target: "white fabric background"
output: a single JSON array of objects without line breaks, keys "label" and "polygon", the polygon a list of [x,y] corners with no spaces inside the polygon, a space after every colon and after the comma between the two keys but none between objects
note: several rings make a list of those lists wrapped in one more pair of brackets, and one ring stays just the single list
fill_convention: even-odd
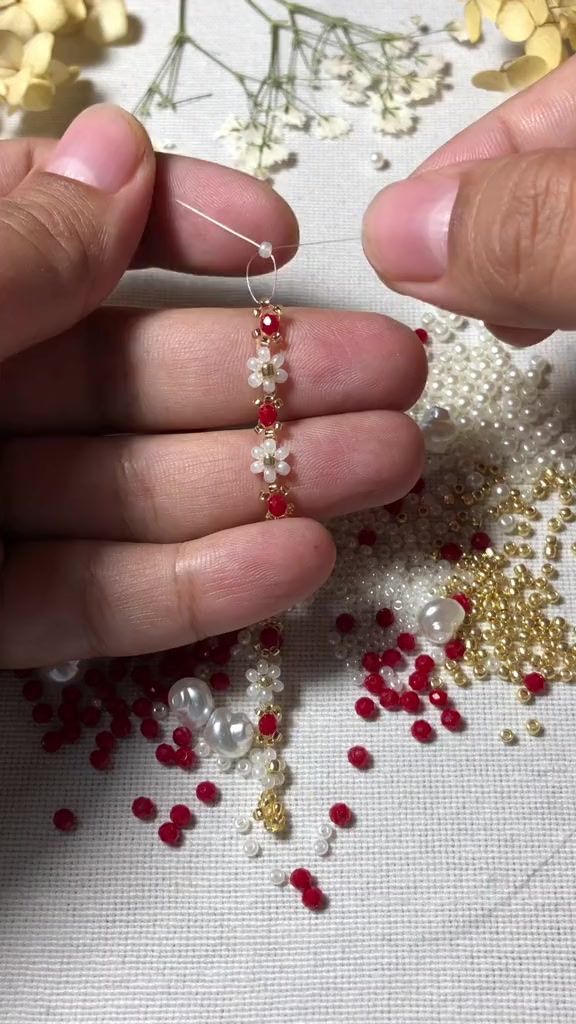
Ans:
[{"label": "white fabric background", "polygon": [[[186,778],[157,767],[147,746],[136,738],[123,744],[111,775],[97,775],[87,767],[88,740],[53,759],[42,754],[17,684],[0,688],[0,1013],[6,1024],[237,1024],[335,1022],[394,1024],[572,1024],[576,1018],[575,902],[576,840],[566,839],[576,819],[574,771],[576,712],[570,687],[557,690],[546,705],[547,739],[507,750],[494,739],[502,725],[520,727],[525,715],[500,682],[462,692],[460,703],[471,724],[466,734],[423,749],[386,721],[374,728],[356,721],[350,709],[355,693],[323,642],[329,624],[321,602],[292,625],[285,675],[294,689],[294,717],[289,756],[295,779],[289,794],[295,833],[279,852],[251,863],[243,855],[229,821],[246,804],[247,782],[221,776],[225,797],[219,807],[201,814],[201,823],[180,851],[170,851],[128,813],[133,796],[146,792],[165,808],[189,795]],[[301,139],[299,167],[278,176],[277,185],[299,214],[304,240],[358,233],[363,207],[381,183],[406,174],[422,157],[495,103],[469,86],[472,71],[497,62],[505,51],[494,33],[482,48],[472,52],[447,42],[440,48],[454,63],[454,88],[440,104],[422,108],[421,126],[413,137],[376,142],[361,111],[352,137],[336,145]],[[281,274],[282,301],[374,309],[417,323],[417,306],[380,288],[353,244],[346,248],[310,248]],[[167,0],[133,1],[145,27],[139,44],[106,53],[92,74],[97,94],[132,107],[165,51],[173,20]],[[213,134],[226,115],[243,107],[232,82],[210,70],[211,100],[155,117],[150,130],[157,141],[174,140],[181,151],[221,160]],[[193,3],[194,32],[239,63],[261,60],[261,26],[238,0]],[[321,917],[304,911],[293,892],[276,891],[266,879],[271,866],[313,864],[332,903]],[[424,13],[435,25],[460,12],[452,0],[419,3],[330,0],[331,7],[391,26],[410,13]],[[331,859],[316,862],[309,853],[315,828],[335,798],[348,800],[358,815],[357,829],[339,836]],[[143,274],[130,293],[130,301],[201,302],[202,282]],[[366,739],[377,761],[368,776],[348,769],[343,754],[349,744]],[[83,824],[74,836],[59,835],[50,825],[52,811],[63,804],[75,808]],[[370,167],[369,155],[375,145],[391,156],[392,170],[381,176]],[[571,363],[565,339],[553,343],[566,386]],[[241,285],[217,283],[223,301],[246,303]],[[190,53],[194,90],[206,87],[205,65]],[[47,120],[31,119],[26,128],[58,130],[59,114]]]}]

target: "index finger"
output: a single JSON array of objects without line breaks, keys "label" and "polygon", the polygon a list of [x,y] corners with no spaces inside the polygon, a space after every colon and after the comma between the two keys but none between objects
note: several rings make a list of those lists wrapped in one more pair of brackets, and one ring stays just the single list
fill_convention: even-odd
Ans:
[{"label": "index finger", "polygon": [[[278,266],[287,262],[295,253],[298,243],[298,226],[296,218],[287,202],[267,184],[239,171],[206,161],[173,154],[157,154],[155,187],[148,221],[132,263],[137,268],[154,267],[187,273],[215,275],[242,275],[255,250],[252,246],[178,205],[175,199],[181,199],[257,242],[270,241],[279,248],[275,254]],[[56,143],[52,140],[32,138],[2,141],[0,145],[0,197],[10,194],[30,173],[44,165]],[[270,262],[257,258],[251,269],[252,275],[270,271]]]},{"label": "index finger", "polygon": [[549,148],[573,148],[576,144],[576,57],[572,57],[557,69],[520,93],[514,96],[461,132],[438,150],[416,169],[417,173],[467,161],[496,158],[516,153]]}]

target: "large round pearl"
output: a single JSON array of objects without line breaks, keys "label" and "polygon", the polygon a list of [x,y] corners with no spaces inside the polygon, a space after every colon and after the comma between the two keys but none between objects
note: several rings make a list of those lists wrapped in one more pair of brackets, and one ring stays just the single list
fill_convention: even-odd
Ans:
[{"label": "large round pearl", "polygon": [[67,684],[78,678],[82,669],[82,662],[78,660],[74,660],[55,665],[46,667],[41,670],[40,675],[48,682],[52,682],[60,684]]},{"label": "large round pearl", "polygon": [[428,603],[419,611],[418,622],[421,633],[431,642],[438,645],[443,645],[455,636],[465,617],[464,609],[458,602],[450,598],[439,598]]},{"label": "large round pearl", "polygon": [[421,428],[424,434],[427,450],[434,453],[443,453],[449,448],[457,433],[457,429],[450,417],[448,410],[438,406],[433,406],[424,413],[421,423]]},{"label": "large round pearl", "polygon": [[218,708],[212,714],[204,730],[204,737],[214,751],[226,758],[236,760],[245,756],[251,748],[255,731],[252,723],[245,714],[238,712],[234,713],[225,708]]},{"label": "large round pearl", "polygon": [[194,731],[202,729],[210,717],[214,709],[214,701],[211,690],[206,682],[200,678],[189,677],[177,681],[171,688],[168,695],[170,707],[175,711],[178,718],[183,724]]}]

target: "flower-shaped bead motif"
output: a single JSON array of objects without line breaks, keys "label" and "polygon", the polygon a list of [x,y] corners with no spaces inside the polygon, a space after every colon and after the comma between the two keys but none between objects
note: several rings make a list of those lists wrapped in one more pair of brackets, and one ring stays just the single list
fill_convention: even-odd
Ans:
[{"label": "flower-shaped bead motif", "polygon": [[[249,385],[254,388],[262,387],[265,394],[274,394],[277,384],[284,383],[288,378],[287,372],[282,368],[285,357],[283,353],[278,353],[272,356],[267,346],[260,346],[257,351],[257,355],[248,359],[246,367],[251,371],[248,380]],[[266,477],[267,482],[274,482]]]},{"label": "flower-shaped bead motif", "polygon": [[247,670],[246,678],[250,684],[247,691],[248,697],[260,706],[266,706],[270,701],[271,693],[280,693],[285,687],[280,677],[281,673],[280,666],[263,659],[254,667]]},{"label": "flower-shaped bead motif", "polygon": [[265,483],[270,484],[275,483],[277,475],[286,476],[290,473],[290,467],[286,459],[291,448],[287,442],[278,446],[275,438],[266,438],[261,445],[252,448],[252,456],[251,471],[255,474],[262,473]]}]

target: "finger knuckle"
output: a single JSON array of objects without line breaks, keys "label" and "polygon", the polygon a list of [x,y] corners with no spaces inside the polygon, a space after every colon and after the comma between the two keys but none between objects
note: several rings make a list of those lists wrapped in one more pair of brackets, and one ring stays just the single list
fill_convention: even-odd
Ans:
[{"label": "finger knuckle", "polygon": [[[124,538],[130,540],[151,541],[159,539],[166,527],[166,518],[162,513],[161,503],[155,482],[156,475],[150,460],[146,455],[145,448],[138,439],[131,438],[120,442],[121,448],[115,461],[116,470],[115,477],[116,500]],[[117,439],[111,439],[111,443],[117,445]]]},{"label": "finger knuckle", "polygon": [[573,232],[576,209],[576,159],[569,151],[551,151],[530,154],[505,161],[488,177],[477,195],[472,219],[469,250],[473,265],[472,270],[477,284],[491,295],[505,293],[509,301],[524,302],[528,296],[535,302],[544,293],[548,294],[558,286],[558,268],[566,265],[565,259],[572,260],[576,250]]}]

